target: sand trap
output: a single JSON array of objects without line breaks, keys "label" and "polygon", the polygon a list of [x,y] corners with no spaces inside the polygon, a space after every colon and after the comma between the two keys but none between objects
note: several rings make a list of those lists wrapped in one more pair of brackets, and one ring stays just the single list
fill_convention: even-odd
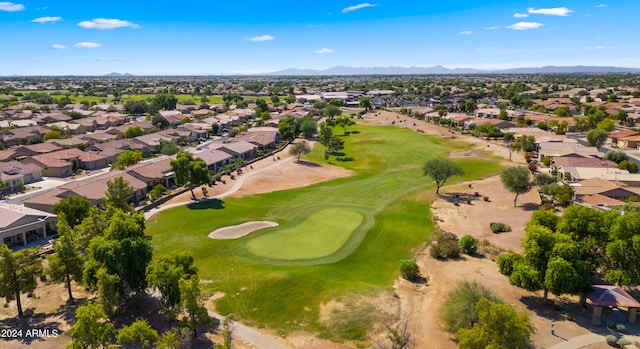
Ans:
[{"label": "sand trap", "polygon": [[238,225],[228,226],[217,229],[208,234],[208,237],[214,239],[237,239],[257,230],[263,229],[265,228],[278,226],[278,223],[269,221],[250,221]]}]

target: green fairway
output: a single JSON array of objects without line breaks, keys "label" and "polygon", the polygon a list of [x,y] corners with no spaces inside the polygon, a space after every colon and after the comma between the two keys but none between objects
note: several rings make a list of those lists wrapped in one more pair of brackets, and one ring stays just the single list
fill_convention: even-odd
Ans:
[{"label": "green fairway", "polygon": [[[250,324],[275,328],[283,332],[302,330],[325,332],[331,330],[319,321],[320,303],[354,294],[385,292],[399,274],[398,260],[412,257],[425,247],[434,228],[429,212],[429,204],[435,190],[433,180],[422,175],[422,165],[430,158],[442,156],[455,149],[472,149],[471,145],[455,142],[405,129],[390,127],[357,125],[351,128],[352,133],[342,136],[342,129],[335,129],[336,134],[345,138],[345,154],[339,162],[332,155],[330,162],[354,171],[356,175],[300,188],[240,198],[230,198],[174,208],[155,215],[147,221],[147,232],[152,238],[155,257],[181,251],[190,251],[194,256],[201,278],[210,281],[206,286],[225,294],[216,304],[216,309],[223,314],[232,314]],[[215,240],[207,237],[208,233],[221,227],[243,223],[252,220],[276,221],[280,226],[233,240]],[[462,180],[478,179],[499,173],[500,168],[496,159],[489,155],[482,159],[453,159],[468,175],[450,180],[447,185]],[[323,226],[331,225],[338,218],[345,226],[333,232],[335,242],[320,235]],[[322,145],[316,145],[307,160],[325,163]],[[293,242],[299,246],[315,245],[319,250],[294,251]],[[343,337],[347,335],[333,333],[326,336]],[[346,320],[346,327],[351,322],[356,323],[360,319]],[[314,235],[294,236],[311,231]]]},{"label": "green fairway", "polygon": [[266,233],[251,240],[246,245],[248,250],[252,253],[259,256],[276,259],[292,260],[303,259],[313,259],[327,256],[335,252],[342,247],[357,227],[363,222],[364,218],[359,212],[343,208],[335,208],[321,210],[307,217],[301,223],[289,228],[281,229],[270,229]]}]

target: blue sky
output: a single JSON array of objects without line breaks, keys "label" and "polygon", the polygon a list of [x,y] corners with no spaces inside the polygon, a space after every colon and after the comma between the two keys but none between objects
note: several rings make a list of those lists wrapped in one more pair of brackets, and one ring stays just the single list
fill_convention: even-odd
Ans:
[{"label": "blue sky", "polygon": [[151,1],[142,0],[44,1],[0,1],[0,75],[100,75],[115,72],[142,75],[187,75],[250,74],[290,68],[324,69],[339,65],[361,67],[388,66],[423,66],[469,67],[481,69],[495,69],[551,65],[606,65],[640,68],[640,44],[638,40],[640,4],[637,0],[595,1],[469,1],[433,0],[411,1],[404,0],[336,1],[259,1],[247,0],[236,2],[215,0]]}]

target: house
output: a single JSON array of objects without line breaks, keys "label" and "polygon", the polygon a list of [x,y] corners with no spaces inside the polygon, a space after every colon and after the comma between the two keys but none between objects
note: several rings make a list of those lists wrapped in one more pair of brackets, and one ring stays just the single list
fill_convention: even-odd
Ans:
[{"label": "house", "polygon": [[234,158],[235,157],[228,152],[223,151],[219,149],[208,149],[192,153],[194,157],[203,159],[211,171],[217,172],[221,168],[231,163]]},{"label": "house", "polygon": [[236,136],[233,140],[241,140],[246,141],[253,144],[257,146],[259,151],[270,149],[275,149],[279,139],[277,128],[271,127],[259,127],[250,129],[246,132]]},{"label": "house", "polygon": [[166,119],[170,126],[176,126],[181,125],[183,121],[186,116],[179,111],[175,110],[171,110],[169,111],[161,110],[163,111],[159,111],[159,114]]},{"label": "house", "polygon": [[37,124],[42,125],[47,124],[64,121],[68,121],[72,120],[72,117],[62,113],[44,113],[32,118]]},{"label": "house", "polygon": [[160,141],[162,140],[170,142],[177,143],[180,138],[159,132],[156,133],[148,134],[136,137],[134,139],[143,144],[150,149],[155,149],[156,151],[160,151]]},{"label": "house", "polygon": [[97,123],[96,118],[86,118],[80,119],[70,121],[69,123],[70,125],[74,124],[79,126],[73,128],[69,131],[73,134],[84,134],[90,132],[94,132],[97,128]]},{"label": "house", "polygon": [[617,164],[613,161],[609,160],[603,160],[598,158],[592,157],[587,158],[578,156],[560,156],[553,158],[551,168],[560,172],[562,172],[562,168],[569,167],[580,167],[603,168],[617,168]]},{"label": "house", "polygon": [[611,199],[620,200],[639,195],[640,191],[637,188],[621,186],[608,180],[598,177],[594,177],[588,179],[582,180],[576,183],[572,183],[571,185],[574,190],[576,198],[581,200],[585,197],[589,196],[600,195]]},{"label": "house", "polygon": [[174,186],[175,177],[171,167],[170,162],[175,159],[175,156],[159,156],[159,157],[138,163],[127,168],[126,172],[130,175],[142,181],[146,184],[148,189],[152,188],[158,184],[162,184],[166,188],[170,188]]},{"label": "house", "polygon": [[46,141],[45,144],[49,143],[57,146],[63,149],[75,148],[79,147],[86,146],[89,142],[78,137],[71,137],[73,138],[59,139],[51,139]]},{"label": "house", "polygon": [[538,161],[542,161],[545,157],[549,156],[553,158],[563,156],[586,157],[598,157],[602,158],[604,154],[600,153],[596,147],[587,147],[577,143],[550,141],[552,142],[540,142],[538,145]]},{"label": "house", "polygon": [[459,127],[467,127],[469,124],[473,122],[474,118],[470,116],[466,115],[452,115],[448,117],[448,118],[454,126]]},{"label": "house", "polygon": [[497,119],[496,119],[475,118],[468,123],[472,124],[479,125],[491,124],[495,126],[499,129],[502,130],[515,127],[517,125],[514,123],[509,121]]},{"label": "house", "polygon": [[205,118],[214,114],[213,110],[207,109],[206,108],[204,109],[192,110],[190,113],[193,118],[200,119]]},{"label": "house", "polygon": [[56,234],[57,215],[37,210],[20,205],[0,203],[0,242],[5,244],[9,247],[23,247],[29,244],[46,239]]},{"label": "house", "polygon": [[42,179],[42,168],[34,164],[22,164],[17,161],[10,161],[8,162],[0,162],[0,181],[5,184],[1,189],[3,193],[10,193],[22,189],[23,185],[39,181]]},{"label": "house", "polygon": [[246,141],[241,140],[232,142],[220,144],[213,144],[209,149],[218,149],[232,155],[234,159],[239,158],[246,161],[256,157],[258,148],[257,146],[253,144]]},{"label": "house", "polygon": [[90,146],[86,151],[93,153],[100,154],[107,157],[107,162],[111,163],[115,162],[120,154],[126,150],[135,150],[140,151],[144,158],[151,155],[150,149],[148,145],[135,139],[121,139],[119,140],[102,143],[97,143]]},{"label": "house", "polygon": [[137,203],[143,200],[147,194],[147,186],[145,182],[138,179],[125,171],[119,170],[114,170],[96,176],[70,182],[51,190],[24,200],[24,205],[28,207],[51,212],[51,208],[62,199],[72,196],[82,196],[87,198],[92,205],[100,206],[105,199],[109,181],[115,180],[115,178],[120,177],[134,188],[134,193],[131,201]]},{"label": "house", "polygon": [[639,148],[640,146],[640,134],[632,136],[624,137],[618,139],[618,145],[620,148],[635,149]]},{"label": "house", "polygon": [[639,132],[632,130],[622,130],[620,131],[612,132],[607,135],[606,143],[611,145],[620,147],[619,140],[622,138],[630,137],[640,135],[640,132]]},{"label": "house", "polygon": [[49,130],[41,126],[29,126],[27,127],[17,128],[6,130],[0,137],[3,143],[6,147],[10,147],[22,144],[30,144],[42,142],[42,138]]},{"label": "house", "polygon": [[196,140],[201,139],[205,139],[209,138],[209,136],[211,129],[211,125],[203,122],[198,122],[196,123],[188,123],[179,127],[182,129],[188,130],[191,132],[192,136]]},{"label": "house", "polygon": [[88,134],[81,135],[80,137],[81,139],[86,141],[90,144],[106,142],[122,139],[122,136],[112,134],[102,131],[100,132],[96,132]]},{"label": "house", "polygon": [[74,169],[74,161],[80,169],[89,170],[93,170],[103,168],[108,166],[107,156],[82,151],[76,148],[65,149],[54,152],[38,155],[27,158],[22,161],[23,164],[34,164],[43,168],[42,174],[45,176],[63,178],[71,175]]}]

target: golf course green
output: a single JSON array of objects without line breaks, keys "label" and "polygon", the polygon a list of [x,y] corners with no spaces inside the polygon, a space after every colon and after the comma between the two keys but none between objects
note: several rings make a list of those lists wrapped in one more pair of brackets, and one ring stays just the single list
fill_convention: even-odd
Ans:
[{"label": "golf course green", "polygon": [[[428,208],[436,188],[431,178],[423,176],[422,168],[425,160],[443,156],[455,149],[471,150],[474,146],[395,127],[355,125],[348,135],[342,135],[342,129],[337,128],[333,131],[345,140],[344,155],[337,161],[333,155],[328,161],[324,159],[324,148],[318,144],[304,160],[344,167],[355,172],[354,176],[337,179],[300,188],[238,198],[226,198],[222,201],[215,200],[173,208],[154,215],[146,223],[156,257],[186,250],[193,255],[201,278],[209,281],[202,286],[211,292],[221,292],[224,296],[216,301],[216,310],[225,315],[231,314],[248,324],[273,328],[283,333],[300,330],[319,332],[324,338],[341,339],[360,339],[368,330],[377,311],[360,311],[356,317],[341,313],[332,314],[338,325],[320,321],[320,305],[331,300],[357,295],[386,292],[399,274],[399,260],[413,257],[427,246],[434,227]],[[447,185],[458,181],[479,179],[500,173],[499,160],[488,154],[481,158],[452,159],[467,173],[462,177],[452,178]],[[280,226],[262,230],[237,239],[221,240],[211,239],[207,236],[212,230],[255,220],[276,221]]]},{"label": "golf course green", "polygon": [[305,218],[301,223],[289,228],[279,229],[268,229],[266,233],[251,240],[246,245],[248,250],[255,255],[269,258],[290,260],[303,259],[312,259],[327,256],[341,248],[355,230],[363,221],[363,217],[359,212],[343,208],[332,208],[318,211]]}]

